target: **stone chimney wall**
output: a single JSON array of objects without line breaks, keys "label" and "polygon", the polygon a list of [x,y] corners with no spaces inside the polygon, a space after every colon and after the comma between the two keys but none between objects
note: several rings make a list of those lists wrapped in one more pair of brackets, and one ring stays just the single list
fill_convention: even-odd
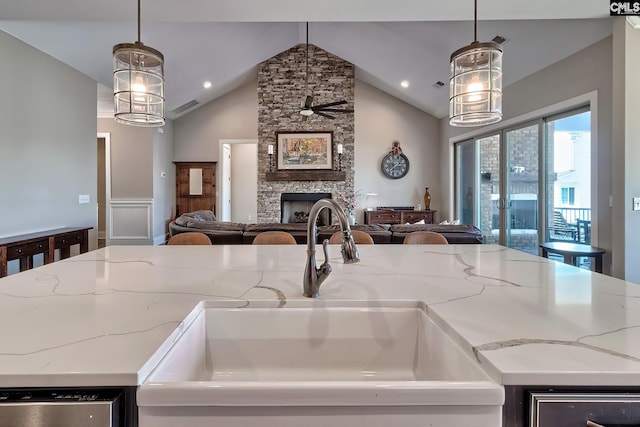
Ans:
[{"label": "stone chimney wall", "polygon": [[[354,65],[311,44],[309,46],[309,65],[308,88],[306,74],[306,44],[300,44],[269,59],[259,65],[258,80],[258,189],[257,211],[259,223],[280,222],[280,193],[330,192],[333,198],[350,195],[354,193],[354,113],[328,113],[336,119],[325,118],[315,114],[303,121],[299,112],[307,95],[314,95],[314,105],[344,100],[348,103],[335,108],[354,108]],[[336,144],[343,144],[342,168],[346,175],[345,181],[266,181],[266,174],[269,170],[268,144],[277,145],[276,132],[297,132],[295,131],[333,132],[333,168],[337,169],[338,159]],[[274,171],[277,167],[274,155]]]}]

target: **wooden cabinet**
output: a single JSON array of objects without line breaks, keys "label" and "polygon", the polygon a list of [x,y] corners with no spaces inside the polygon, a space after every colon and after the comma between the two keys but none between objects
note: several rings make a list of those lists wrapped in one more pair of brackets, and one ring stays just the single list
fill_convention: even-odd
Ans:
[{"label": "wooden cabinet", "polygon": [[63,259],[69,258],[71,246],[80,245],[80,253],[88,252],[88,239],[86,234],[89,230],[72,230],[65,232],[58,232],[58,234],[54,236],[54,248],[60,250],[60,258]]},{"label": "wooden cabinet", "polygon": [[70,257],[70,247],[77,244],[79,248],[80,253],[84,253],[88,251],[88,231],[94,227],[87,227],[83,228],[63,228],[15,236],[0,239],[0,277],[7,276],[7,261],[19,260],[20,264],[20,272],[33,268],[33,256],[41,253],[44,254],[44,263],[47,264],[54,261],[54,252],[57,248],[60,252],[60,259],[64,259]]},{"label": "wooden cabinet", "polygon": [[383,211],[365,211],[365,224],[397,224],[401,222],[401,211],[381,210]]},{"label": "wooden cabinet", "polygon": [[396,224],[415,223],[423,220],[427,224],[432,224],[436,223],[436,211],[434,210],[421,211],[409,210],[376,210],[372,211],[365,211],[365,224]]},{"label": "wooden cabinet", "polygon": [[210,210],[215,212],[216,184],[216,162],[175,162],[176,168],[176,216],[182,215],[181,214],[198,210]]},{"label": "wooden cabinet", "polygon": [[18,242],[14,244],[7,245],[7,261],[10,261],[14,260],[33,256],[37,254],[47,252],[49,249],[49,244],[48,239],[44,239],[31,242],[22,243]]},{"label": "wooden cabinet", "polygon": [[432,224],[436,223],[436,211],[428,210],[430,211],[403,211],[401,221],[402,224],[409,222],[409,223],[413,223],[418,222],[422,220],[427,224]]}]

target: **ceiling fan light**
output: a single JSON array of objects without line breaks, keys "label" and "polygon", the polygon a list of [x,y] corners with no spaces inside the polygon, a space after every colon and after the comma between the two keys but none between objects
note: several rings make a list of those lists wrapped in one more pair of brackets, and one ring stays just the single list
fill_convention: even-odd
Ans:
[{"label": "ceiling fan light", "polygon": [[310,116],[314,114],[313,110],[309,109],[304,109],[300,111],[300,114],[304,116]]}]

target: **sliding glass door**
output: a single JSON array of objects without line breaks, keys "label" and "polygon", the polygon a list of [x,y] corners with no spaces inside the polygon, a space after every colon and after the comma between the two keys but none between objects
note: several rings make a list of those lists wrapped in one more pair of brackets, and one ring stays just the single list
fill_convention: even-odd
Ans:
[{"label": "sliding glass door", "polygon": [[506,148],[505,153],[505,186],[504,190],[505,208],[505,239],[503,244],[509,247],[535,254],[538,254],[538,204],[539,182],[539,132],[540,124],[537,122],[529,125],[522,126],[505,131]]},{"label": "sliding glass door", "polygon": [[500,135],[496,134],[464,142],[456,145],[457,195],[457,216],[463,224],[475,224],[482,230],[484,243],[500,243],[500,179],[501,173],[500,166]]},{"label": "sliding glass door", "polygon": [[590,127],[591,115],[589,110],[584,109],[565,114],[551,117],[546,122],[546,149],[548,154],[546,163],[547,197],[546,205],[547,219],[547,228],[545,232],[545,240],[556,241],[566,241],[591,244],[591,136]]},{"label": "sliding glass door", "polygon": [[477,210],[476,203],[477,197],[476,193],[477,169],[477,149],[475,141],[467,141],[456,146],[456,159],[457,163],[456,168],[458,171],[457,188],[456,193],[463,196],[459,200],[459,213],[457,216],[460,220],[462,224],[477,224],[475,214]]},{"label": "sliding glass door", "polygon": [[495,133],[456,143],[456,212],[462,223],[477,225],[482,231],[485,243],[496,243],[537,255],[539,241],[564,240],[582,243],[591,243],[590,134],[590,114],[588,108],[584,108],[503,129]]},{"label": "sliding glass door", "polygon": [[501,238],[503,231],[500,227],[502,202],[500,198],[500,194],[502,170],[500,169],[501,145],[501,138],[500,134],[486,136],[476,140],[479,148],[479,161],[480,165],[479,186],[479,226],[483,234],[484,242],[489,243],[501,243]]}]

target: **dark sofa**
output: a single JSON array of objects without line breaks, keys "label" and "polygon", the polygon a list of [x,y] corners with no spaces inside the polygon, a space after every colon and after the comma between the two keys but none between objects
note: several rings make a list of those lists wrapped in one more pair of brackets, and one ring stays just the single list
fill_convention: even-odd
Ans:
[{"label": "dark sofa", "polygon": [[[189,231],[197,231],[206,234],[213,244],[251,244],[258,233],[266,231],[285,231],[293,235],[297,243],[306,245],[307,237],[307,223],[275,223],[249,224],[217,221],[212,211],[202,210],[183,214],[169,224],[170,236]],[[377,224],[373,225],[355,224],[350,229],[364,231],[371,235],[375,244],[402,243],[405,235],[413,231],[434,231],[444,235],[451,244],[477,244],[482,243],[482,233],[477,227],[470,225],[409,224],[401,225]],[[340,230],[340,226],[336,224],[328,226],[321,226],[317,228],[316,242],[321,242],[325,239],[329,239],[332,234]]]},{"label": "dark sofa", "polygon": [[200,210],[181,215],[169,224],[170,237],[180,233],[194,231],[201,232],[207,235],[213,244],[243,244],[244,223],[224,222],[217,221],[215,216],[211,210]]},{"label": "dark sofa", "polygon": [[481,231],[475,226],[471,225],[429,224],[394,224],[389,227],[392,234],[392,243],[402,243],[405,236],[410,233],[416,231],[429,231],[436,232],[443,235],[450,244],[479,244],[483,243],[483,239]]},{"label": "dark sofa", "polygon": [[247,244],[251,244],[256,236],[262,232],[267,231],[283,231],[287,232],[293,236],[298,244],[306,244],[307,238],[307,223],[268,223],[266,224],[246,224],[243,235],[243,243]]},{"label": "dark sofa", "polygon": [[[375,244],[387,244],[392,242],[392,233],[388,224],[377,224],[373,225],[359,224],[350,225],[351,230],[357,230],[366,232],[372,237]],[[318,242],[321,242],[325,239],[329,239],[333,233],[340,231],[340,225],[337,224],[328,226],[319,227],[318,234]]]}]

